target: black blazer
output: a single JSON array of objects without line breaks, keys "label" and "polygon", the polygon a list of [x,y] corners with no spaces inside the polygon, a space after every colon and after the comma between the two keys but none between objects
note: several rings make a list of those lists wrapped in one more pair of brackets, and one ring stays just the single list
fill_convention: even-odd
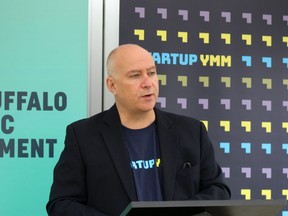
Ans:
[{"label": "black blazer", "polygon": [[[67,126],[65,142],[65,147],[54,170],[54,177],[47,209],[48,214],[52,216],[82,216],[119,215],[131,200],[136,202],[137,198],[129,158],[128,151],[123,139],[122,128],[117,108],[114,104],[110,109],[86,119],[80,120]],[[165,112],[155,108],[157,131],[159,138],[163,179],[163,194],[164,200],[209,200],[230,199],[230,189],[223,181],[223,174],[215,159],[213,147],[203,123],[195,119]]]}]

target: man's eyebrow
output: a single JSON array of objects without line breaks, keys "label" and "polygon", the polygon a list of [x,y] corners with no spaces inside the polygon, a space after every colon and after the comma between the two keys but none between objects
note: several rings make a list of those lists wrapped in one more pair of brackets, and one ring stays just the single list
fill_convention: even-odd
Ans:
[{"label": "man's eyebrow", "polygon": [[147,68],[147,70],[156,69],[156,66],[153,65],[153,66]]},{"label": "man's eyebrow", "polygon": [[[141,72],[141,69],[133,69],[133,70],[126,72],[129,73],[134,73]],[[147,67],[146,70],[149,70],[156,69],[156,66],[149,66],[151,67]]]},{"label": "man's eyebrow", "polygon": [[141,71],[142,70],[133,69],[135,70],[128,71],[127,74],[132,73],[137,73]]}]

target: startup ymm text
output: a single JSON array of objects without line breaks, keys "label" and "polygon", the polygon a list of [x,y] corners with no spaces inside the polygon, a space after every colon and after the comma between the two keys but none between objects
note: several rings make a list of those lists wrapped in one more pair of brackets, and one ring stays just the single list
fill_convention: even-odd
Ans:
[{"label": "startup ymm text", "polygon": [[156,64],[161,65],[174,65],[187,66],[191,66],[194,64],[198,63],[205,67],[231,67],[232,63],[232,56],[230,55],[222,55],[202,54],[198,54],[200,55],[189,53],[179,53],[157,52],[150,52]]}]

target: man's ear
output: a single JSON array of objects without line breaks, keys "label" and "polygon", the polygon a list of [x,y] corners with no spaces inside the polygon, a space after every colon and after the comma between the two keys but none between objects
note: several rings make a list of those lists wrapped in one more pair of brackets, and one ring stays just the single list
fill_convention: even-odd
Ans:
[{"label": "man's ear", "polygon": [[116,89],[115,85],[114,80],[111,76],[108,76],[106,79],[106,84],[108,89],[111,93],[115,95],[116,93]]}]

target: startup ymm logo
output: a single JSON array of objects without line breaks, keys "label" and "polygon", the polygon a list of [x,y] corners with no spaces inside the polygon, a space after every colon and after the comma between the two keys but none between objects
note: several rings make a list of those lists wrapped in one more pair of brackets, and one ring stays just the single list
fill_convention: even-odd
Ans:
[{"label": "startup ymm logo", "polygon": [[160,158],[156,159],[144,160],[131,161],[131,168],[136,170],[139,169],[151,169],[156,166],[157,167],[161,166],[160,165]]},{"label": "startup ymm logo", "polygon": [[[42,158],[46,156],[50,158],[54,157],[54,147],[57,143],[57,139],[51,138],[13,138],[11,137],[15,129],[15,117],[10,114],[0,115],[1,123],[1,133],[3,134],[0,140],[0,158],[6,157],[15,158],[15,157],[22,158]],[[11,110],[16,111],[64,111],[67,106],[67,95],[63,92],[58,92],[52,96],[47,92],[38,93],[40,92],[28,92],[22,91],[16,92],[12,91],[0,92],[0,110],[2,114]],[[8,139],[3,139],[3,135],[10,136]],[[28,125],[32,123],[27,122]]]},{"label": "startup ymm logo", "polygon": [[150,52],[156,64],[163,65],[172,65],[191,66],[199,62],[202,66],[219,67],[231,67],[232,63],[232,56],[230,55],[226,56],[222,55],[200,54],[200,55],[188,53],[173,53],[161,52],[163,53],[155,52]]}]

